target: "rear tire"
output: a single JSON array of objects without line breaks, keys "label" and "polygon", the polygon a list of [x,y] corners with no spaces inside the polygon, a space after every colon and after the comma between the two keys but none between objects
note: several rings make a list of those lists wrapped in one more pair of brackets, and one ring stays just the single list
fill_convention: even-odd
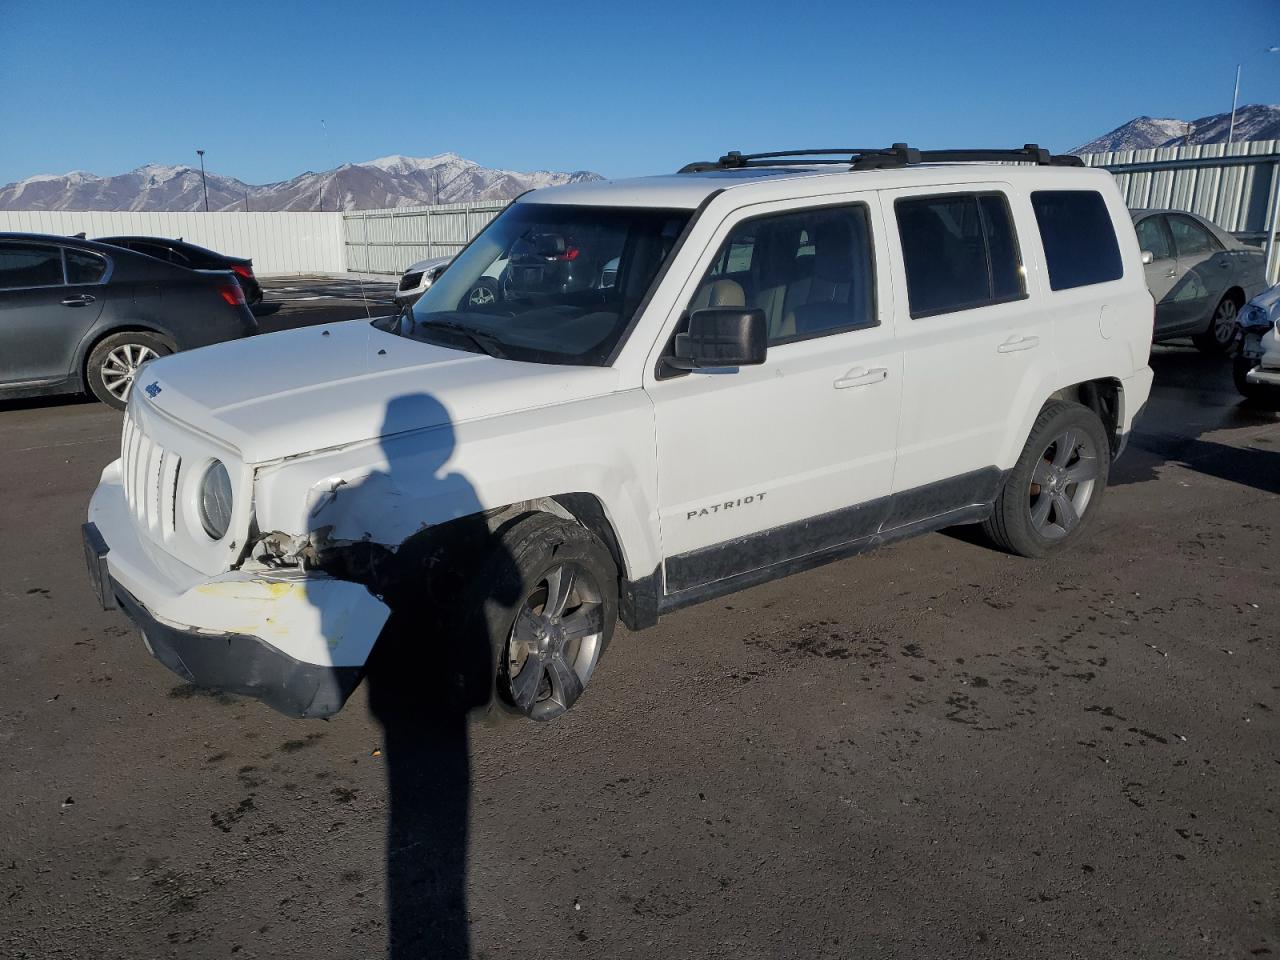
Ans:
[{"label": "rear tire", "polygon": [[156,334],[139,331],[129,331],[107,336],[94,347],[86,361],[85,380],[87,387],[97,399],[118,410],[124,409],[141,364],[173,353],[168,344]]},{"label": "rear tire", "polygon": [[1235,334],[1236,319],[1241,305],[1232,294],[1226,294],[1216,307],[1207,330],[1192,337],[1193,344],[1203,352],[1215,355],[1223,355],[1232,344]]},{"label": "rear tire", "polygon": [[1053,400],[1044,407],[1035,422],[1019,459],[1005,480],[989,518],[983,524],[984,533],[999,548],[1024,557],[1043,557],[1064,549],[1076,541],[1095,513],[1106,488],[1110,463],[1110,446],[1105,429],[1094,411],[1077,403]]}]

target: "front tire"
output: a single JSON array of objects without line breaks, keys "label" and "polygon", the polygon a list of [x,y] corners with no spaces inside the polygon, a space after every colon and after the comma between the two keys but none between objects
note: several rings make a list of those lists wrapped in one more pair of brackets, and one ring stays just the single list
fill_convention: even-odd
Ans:
[{"label": "front tire", "polygon": [[611,639],[617,620],[618,571],[610,552],[598,538],[577,523],[540,512],[521,519],[502,532],[474,581],[478,589],[465,602],[463,616],[487,633],[494,656],[498,705],[505,711],[540,721],[553,720],[568,711],[581,696]]},{"label": "front tire", "polygon": [[1222,355],[1228,350],[1234,339],[1237,316],[1241,305],[1231,294],[1226,294],[1218,304],[1211,319],[1208,329],[1192,337],[1193,344],[1203,352],[1215,355]]},{"label": "front tire", "polygon": [[1092,410],[1077,403],[1051,400],[1037,418],[1018,461],[1005,480],[990,517],[983,524],[984,533],[997,547],[1024,557],[1043,557],[1064,549],[1076,541],[1095,513],[1106,488],[1110,463],[1110,446],[1103,424]]},{"label": "front tire", "polygon": [[140,366],[150,360],[168,355],[173,351],[159,336],[138,330],[109,335],[96,345],[87,359],[85,373],[86,385],[97,399],[118,410],[124,410]]}]

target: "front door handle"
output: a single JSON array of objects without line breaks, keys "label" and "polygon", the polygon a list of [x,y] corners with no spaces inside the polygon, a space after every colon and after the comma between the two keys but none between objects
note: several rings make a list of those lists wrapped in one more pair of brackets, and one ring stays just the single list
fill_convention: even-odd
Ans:
[{"label": "front door handle", "polygon": [[874,368],[870,369],[859,367],[850,371],[844,376],[834,381],[834,389],[841,389],[878,383],[887,379],[888,373],[887,368]]},{"label": "front door handle", "polygon": [[1166,273],[1165,277],[1171,279],[1176,278],[1177,274],[1176,268],[1172,268]]},{"label": "front door handle", "polygon": [[71,296],[66,298],[61,301],[63,305],[76,307],[88,305],[95,301],[95,297],[86,293],[81,295]]},{"label": "front door handle", "polygon": [[999,345],[997,349],[999,353],[1012,353],[1032,349],[1038,346],[1040,341],[1038,336],[1014,336]]}]

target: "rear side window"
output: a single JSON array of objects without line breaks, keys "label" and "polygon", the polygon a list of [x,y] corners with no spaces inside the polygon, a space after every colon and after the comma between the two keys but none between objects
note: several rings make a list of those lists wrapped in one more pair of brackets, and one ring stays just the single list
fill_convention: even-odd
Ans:
[{"label": "rear side window", "polygon": [[1057,291],[1119,279],[1123,274],[1123,267],[1114,228],[1103,197],[1097,191],[1035,191],[1030,196],[1037,220],[1046,257],[1051,289]]},{"label": "rear side window", "polygon": [[896,200],[895,209],[902,244],[911,317],[918,318],[1025,298],[1025,278],[1017,238],[1006,198],[1000,193],[964,193]]},{"label": "rear side window", "polygon": [[95,284],[100,282],[106,273],[107,265],[105,258],[96,254],[75,249],[65,248],[67,283],[72,284]]},{"label": "rear side window", "polygon": [[15,289],[63,285],[62,251],[58,246],[17,243],[0,243],[0,289]]},{"label": "rear side window", "polygon": [[1192,256],[1216,252],[1222,247],[1203,226],[1188,217],[1174,214],[1168,218],[1174,242],[1179,256]]}]

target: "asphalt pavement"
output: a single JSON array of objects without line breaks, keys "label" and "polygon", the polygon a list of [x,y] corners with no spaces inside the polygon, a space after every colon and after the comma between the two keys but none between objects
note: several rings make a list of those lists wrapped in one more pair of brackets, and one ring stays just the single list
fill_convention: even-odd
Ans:
[{"label": "asphalt pavement", "polygon": [[[1182,347],[1158,347],[1154,395],[1087,540],[1063,557],[1034,563],[988,550],[965,531],[927,536],[677,613],[643,634],[618,633],[589,690],[569,715],[554,724],[438,725],[393,729],[375,718],[363,687],[332,721],[290,721],[253,701],[192,689],[151,659],[124,616],[97,609],[84,570],[78,529],[98,473],[117,453],[120,415],[90,401],[11,402],[0,407],[0,625],[0,810],[0,955],[17,958],[433,957],[874,958],[1247,958],[1280,954],[1280,589],[1280,416],[1240,402],[1224,364]],[[363,301],[281,301],[277,315],[298,324]]]}]

